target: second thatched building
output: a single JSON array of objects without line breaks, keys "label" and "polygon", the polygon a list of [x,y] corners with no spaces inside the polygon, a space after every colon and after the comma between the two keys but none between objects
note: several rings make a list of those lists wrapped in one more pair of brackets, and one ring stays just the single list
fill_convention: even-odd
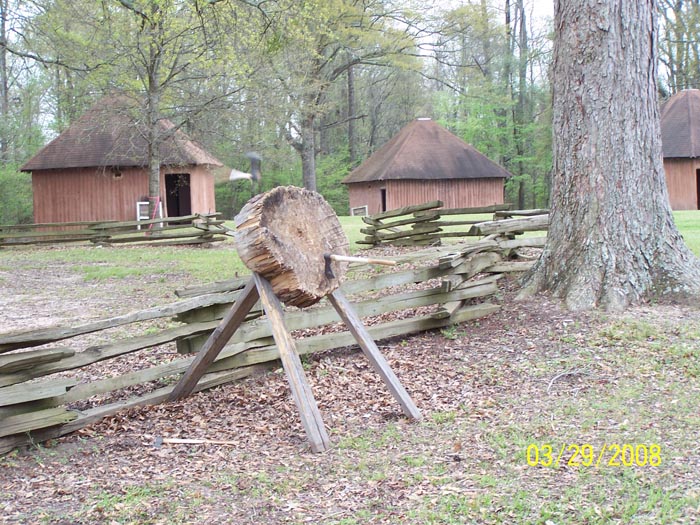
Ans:
[{"label": "second thatched building", "polygon": [[663,106],[661,110],[661,127],[663,150],[663,160],[670,203],[673,210],[700,210],[700,90],[694,89],[688,89],[680,92],[671,97]]},{"label": "second thatched building", "polygon": [[416,119],[407,125],[388,142],[348,175],[342,182],[348,186],[351,211],[371,214],[436,200],[442,201],[445,208],[461,208],[502,204],[504,200],[504,182],[511,174],[470,145],[430,119]]}]

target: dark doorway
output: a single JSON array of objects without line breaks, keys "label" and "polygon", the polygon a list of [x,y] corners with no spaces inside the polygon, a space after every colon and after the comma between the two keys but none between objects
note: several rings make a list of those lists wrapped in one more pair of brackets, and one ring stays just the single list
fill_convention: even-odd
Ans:
[{"label": "dark doorway", "polygon": [[167,215],[171,217],[190,215],[192,207],[191,206],[190,174],[165,174],[165,181]]},{"label": "dark doorway", "polygon": [[383,212],[387,211],[387,193],[385,188],[381,188],[383,189],[380,189],[381,201],[381,210],[379,211]]},{"label": "dark doorway", "polygon": [[700,169],[696,169],[696,207],[699,211],[700,209]]}]

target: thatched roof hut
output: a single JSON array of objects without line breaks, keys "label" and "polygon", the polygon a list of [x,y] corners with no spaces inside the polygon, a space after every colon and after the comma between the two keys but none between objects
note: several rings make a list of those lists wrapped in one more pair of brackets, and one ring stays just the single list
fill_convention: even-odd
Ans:
[{"label": "thatched roof hut", "polygon": [[504,198],[504,182],[511,174],[467,143],[430,119],[417,119],[407,125],[388,142],[346,177],[342,182],[348,186],[351,209],[367,206],[367,213],[371,214],[410,205],[436,200],[442,200],[445,207],[455,208],[501,204]]},{"label": "thatched roof hut", "polygon": [[[123,97],[107,97],[98,102],[21,167],[22,171],[32,172],[35,222],[60,222],[106,220],[135,220],[137,205],[148,193],[148,147],[146,128],[133,111],[134,105]],[[161,167],[161,199],[164,215],[177,216],[193,213],[215,211],[213,168],[223,166],[220,162],[166,119],[158,122],[164,140],[160,147]]]},{"label": "thatched roof hut", "polygon": [[675,210],[696,210],[700,208],[700,90],[694,89],[688,89],[676,94],[663,104],[661,111],[661,126],[664,162],[667,184],[671,206]]}]

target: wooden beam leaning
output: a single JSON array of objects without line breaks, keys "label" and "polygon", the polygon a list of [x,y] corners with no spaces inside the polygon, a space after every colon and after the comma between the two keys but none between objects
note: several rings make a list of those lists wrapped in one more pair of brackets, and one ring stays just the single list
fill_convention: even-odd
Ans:
[{"label": "wooden beam leaning", "polygon": [[336,289],[327,297],[355,338],[375,370],[381,377],[394,397],[400,405],[405,415],[417,420],[421,420],[422,416],[419,410],[389,365],[353,308],[340,289]]},{"label": "wooden beam leaning", "polygon": [[198,381],[202,377],[235,332],[245,319],[248,313],[258,300],[259,296],[255,280],[251,278],[238,297],[228,313],[207,340],[196,357],[168,397],[169,402],[180,399],[188,396],[194,389]]},{"label": "wooden beam leaning", "polygon": [[272,331],[291,390],[293,398],[298,409],[313,452],[324,452],[330,445],[330,439],[327,433],[319,410],[305,375],[294,341],[285,325],[282,305],[272,289],[272,285],[261,275],[254,273],[254,279],[260,295],[260,299],[270,324]]}]

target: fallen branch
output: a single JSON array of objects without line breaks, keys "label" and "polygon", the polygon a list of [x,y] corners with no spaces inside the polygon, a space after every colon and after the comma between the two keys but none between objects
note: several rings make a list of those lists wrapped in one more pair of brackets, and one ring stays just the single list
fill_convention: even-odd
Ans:
[{"label": "fallen branch", "polygon": [[560,373],[553,377],[550,381],[547,388],[547,394],[550,394],[550,391],[553,385],[557,380],[567,376],[584,375],[589,375],[591,374],[582,370],[575,369]]},{"label": "fallen branch", "polygon": [[170,438],[156,437],[154,444],[154,448],[160,448],[164,444],[203,444],[226,445],[234,446],[240,444],[239,442],[223,440],[199,439],[189,438],[191,439],[181,438]]}]

